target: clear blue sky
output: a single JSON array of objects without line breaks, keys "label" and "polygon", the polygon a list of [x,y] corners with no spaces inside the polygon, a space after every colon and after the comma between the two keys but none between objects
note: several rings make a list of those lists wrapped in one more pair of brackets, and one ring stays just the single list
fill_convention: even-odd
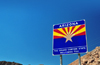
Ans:
[{"label": "clear blue sky", "polygon": [[[24,65],[29,65],[27,64],[36,65],[40,64],[49,65],[60,65],[60,57],[58,56],[52,56],[52,42],[53,28],[53,24],[63,23],[78,20],[85,19],[86,21],[86,25],[87,39],[88,47],[89,51],[93,50],[96,46],[100,46],[100,0],[0,0],[0,61],[7,61],[21,63]],[[78,58],[78,56],[77,54],[74,54],[70,55],[63,55],[63,65],[67,65],[72,62]],[[86,54],[84,53],[85,54],[80,54],[82,55]]]}]

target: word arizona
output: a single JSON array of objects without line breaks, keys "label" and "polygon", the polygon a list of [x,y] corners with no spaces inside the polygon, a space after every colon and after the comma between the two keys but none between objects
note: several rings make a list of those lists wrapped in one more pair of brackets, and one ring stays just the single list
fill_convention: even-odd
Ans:
[{"label": "word arizona", "polygon": [[78,22],[70,22],[72,23],[67,23],[59,25],[60,29],[62,27],[66,27],[78,25]]}]

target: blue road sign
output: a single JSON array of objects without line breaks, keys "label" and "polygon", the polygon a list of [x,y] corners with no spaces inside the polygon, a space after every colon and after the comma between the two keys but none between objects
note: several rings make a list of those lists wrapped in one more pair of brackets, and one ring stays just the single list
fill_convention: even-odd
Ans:
[{"label": "blue road sign", "polygon": [[66,23],[61,24],[53,25],[53,55],[59,55],[68,54],[79,53],[83,53],[87,52],[87,48],[86,37],[86,33],[85,24],[85,20],[79,20],[81,21],[77,21]]}]

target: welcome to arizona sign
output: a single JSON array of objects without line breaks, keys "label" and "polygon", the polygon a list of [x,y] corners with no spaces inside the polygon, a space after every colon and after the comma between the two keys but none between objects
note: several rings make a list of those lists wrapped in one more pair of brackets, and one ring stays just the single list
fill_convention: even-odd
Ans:
[{"label": "welcome to arizona sign", "polygon": [[86,36],[85,21],[86,20],[79,20],[81,21],[77,21],[66,23],[61,24],[53,25],[53,55],[59,55],[66,54],[81,53],[87,52]]}]

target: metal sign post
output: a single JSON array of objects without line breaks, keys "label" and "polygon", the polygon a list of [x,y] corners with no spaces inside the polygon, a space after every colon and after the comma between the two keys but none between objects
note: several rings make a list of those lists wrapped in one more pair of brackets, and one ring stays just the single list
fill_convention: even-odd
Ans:
[{"label": "metal sign post", "polygon": [[62,55],[60,55],[60,65],[62,65]]},{"label": "metal sign post", "polygon": [[80,53],[78,53],[79,63],[79,65],[81,65],[81,60]]}]

